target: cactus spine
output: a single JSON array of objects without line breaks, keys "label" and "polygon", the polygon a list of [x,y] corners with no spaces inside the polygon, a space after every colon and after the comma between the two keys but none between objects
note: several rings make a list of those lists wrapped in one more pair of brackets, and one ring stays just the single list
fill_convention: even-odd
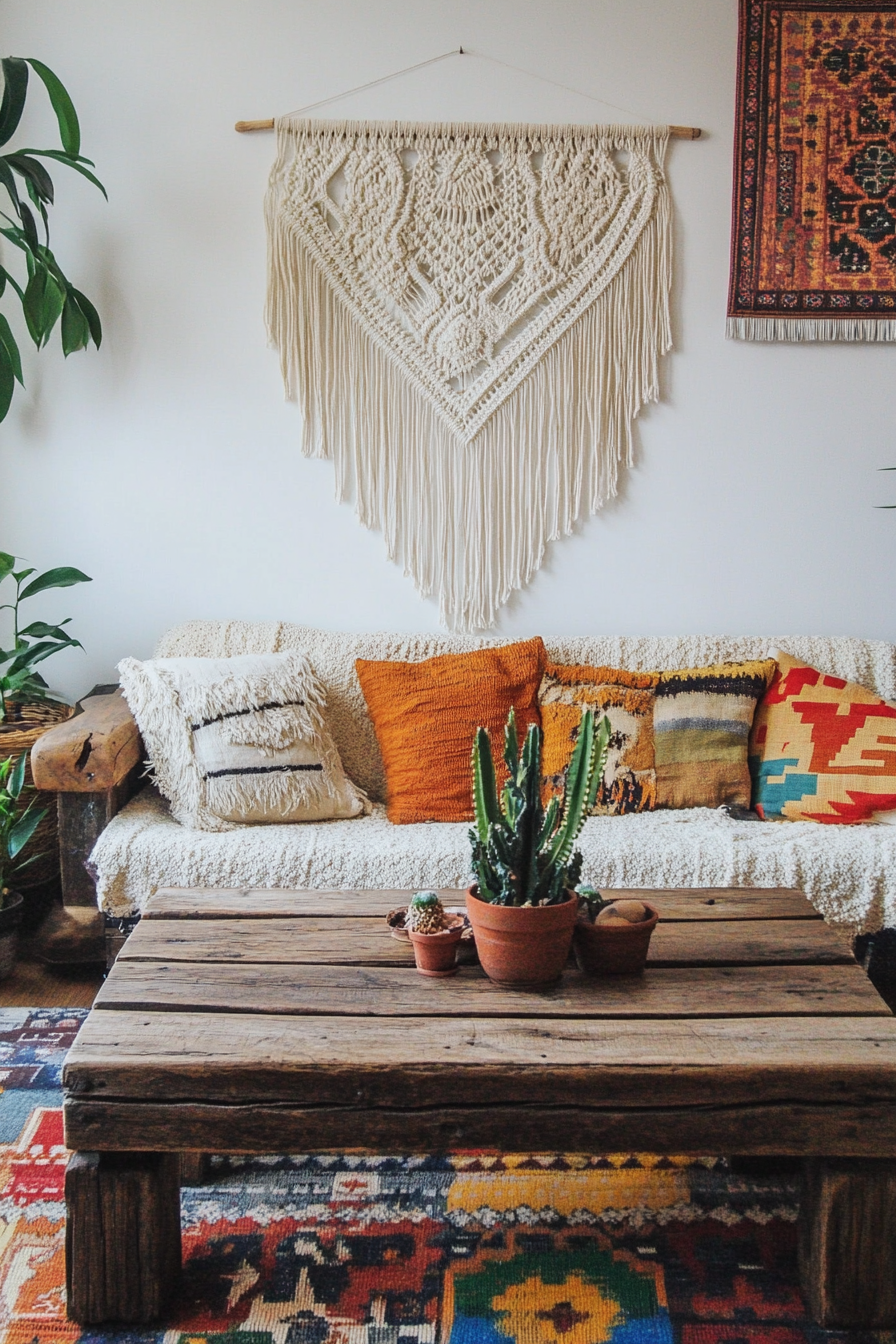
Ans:
[{"label": "cactus spine", "polygon": [[540,727],[531,724],[520,752],[515,717],[512,708],[505,729],[504,759],[510,775],[499,797],[489,734],[482,727],[475,734],[472,759],[476,830],[470,830],[473,865],[482,901],[517,906],[557,904],[566,899],[566,891],[575,888],[581,875],[582,855],[572,849],[585,818],[592,811],[606,762],[611,725],[606,715],[597,726],[592,710],[585,710],[569,766],[562,800],[554,796],[544,809],[541,800],[541,769],[542,733]]}]

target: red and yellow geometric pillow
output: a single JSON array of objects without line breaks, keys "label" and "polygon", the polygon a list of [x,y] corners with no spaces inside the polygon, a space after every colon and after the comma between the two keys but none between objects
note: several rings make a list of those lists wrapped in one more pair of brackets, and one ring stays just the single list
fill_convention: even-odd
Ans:
[{"label": "red and yellow geometric pillow", "polygon": [[757,712],[751,737],[750,752],[754,807],[767,819],[807,820],[837,824],[851,824],[873,820],[876,814],[896,810],[896,706],[860,685],[824,674],[784,653],[777,652],[778,670]]}]

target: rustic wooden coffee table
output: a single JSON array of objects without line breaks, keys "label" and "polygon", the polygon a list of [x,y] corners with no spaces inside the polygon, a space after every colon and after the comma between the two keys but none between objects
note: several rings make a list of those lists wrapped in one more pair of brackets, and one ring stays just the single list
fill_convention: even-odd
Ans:
[{"label": "rustic wooden coffee table", "polygon": [[847,940],[824,924],[799,892],[735,889],[649,892],[662,914],[644,979],[590,982],[573,968],[546,994],[498,989],[473,965],[447,981],[417,976],[410,946],[389,938],[383,917],[408,896],[397,891],[167,891],[158,893],[128,940],[68,1056],[64,1072],[66,1140],[73,1153],[66,1177],[69,1314],[80,1323],[147,1322],[162,1313],[180,1273],[179,1156],[182,1152],[276,1152],[362,1148],[386,1153],[464,1148],[801,1156],[805,1161],[801,1263],[809,1308],[824,1325],[892,1326],[896,1318],[896,1020],[851,957]]}]

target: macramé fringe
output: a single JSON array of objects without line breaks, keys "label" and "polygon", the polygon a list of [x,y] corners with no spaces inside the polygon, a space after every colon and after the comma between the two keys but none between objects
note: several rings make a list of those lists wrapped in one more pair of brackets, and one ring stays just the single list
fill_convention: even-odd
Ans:
[{"label": "macram\u00e9 fringe", "polygon": [[883,342],[896,341],[896,319],[837,317],[810,318],[804,317],[728,317],[726,335],[731,339],[767,342],[833,342],[837,341],[858,342],[872,341]]},{"label": "macram\u00e9 fringe", "polygon": [[[423,595],[438,594],[441,621],[460,631],[493,626],[501,606],[537,573],[549,542],[571,533],[582,516],[595,512],[616,494],[620,467],[632,463],[632,422],[643,405],[658,399],[658,357],[670,349],[671,207],[666,182],[660,181],[654,208],[626,260],[596,299],[554,344],[469,441],[462,441],[430,399],[414,385],[397,359],[354,315],[279,207],[272,182],[267,208],[269,247],[268,330],[279,353],[287,396],[298,401],[304,420],[303,453],[334,461],[337,499],[354,498],[357,515],[367,527],[383,531],[389,557],[401,564]],[[663,130],[656,156],[662,161]]]}]

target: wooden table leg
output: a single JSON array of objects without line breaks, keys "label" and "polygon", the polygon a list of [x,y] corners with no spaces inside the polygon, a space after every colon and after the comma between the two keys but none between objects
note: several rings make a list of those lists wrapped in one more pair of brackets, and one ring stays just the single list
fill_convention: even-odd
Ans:
[{"label": "wooden table leg", "polygon": [[85,1326],[110,1322],[146,1324],[158,1318],[177,1288],[181,1272],[180,1183],[179,1153],[74,1153],[68,1164],[65,1181],[67,1301],[69,1318]]},{"label": "wooden table leg", "polygon": [[809,1310],[819,1325],[829,1328],[888,1329],[896,1326],[896,1162],[850,1159],[812,1159],[805,1162],[800,1219],[800,1266],[803,1290]]}]

